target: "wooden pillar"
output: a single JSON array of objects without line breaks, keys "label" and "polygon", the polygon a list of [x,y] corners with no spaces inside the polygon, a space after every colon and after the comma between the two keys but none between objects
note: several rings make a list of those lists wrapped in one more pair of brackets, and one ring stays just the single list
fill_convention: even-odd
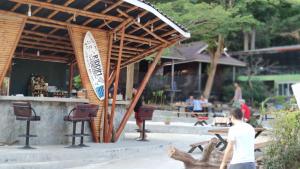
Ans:
[{"label": "wooden pillar", "polygon": [[136,94],[131,103],[120,124],[119,128],[117,129],[115,137],[115,141],[117,141],[124,129],[127,122],[130,117],[131,113],[132,113],[135,106],[138,100],[142,94],[143,90],[145,89],[146,85],[148,82],[155,68],[155,67],[160,59],[164,48],[160,48],[154,59],[154,60],[151,65],[148,69],[148,70],[145,76],[138,89]]},{"label": "wooden pillar", "polygon": [[1,14],[0,17],[0,38],[1,36],[0,45],[0,88],[1,86],[4,78],[11,64],[12,58],[21,35],[26,21],[26,17],[15,16],[11,16],[7,14]]},{"label": "wooden pillar", "polygon": [[199,62],[198,71],[198,79],[199,77],[198,82],[198,90],[201,94],[202,86],[202,64],[203,63]]},{"label": "wooden pillar", "polygon": [[128,100],[132,98],[132,91],[134,83],[134,64],[131,64],[127,66],[126,82],[126,100]]},{"label": "wooden pillar", "polygon": [[113,128],[115,112],[116,100],[117,93],[118,89],[119,79],[120,74],[121,64],[123,49],[125,33],[125,27],[123,27],[121,31],[121,36],[120,43],[119,54],[116,68],[115,73],[116,71],[116,75],[114,83],[114,87],[113,100],[111,108],[111,114],[109,122],[108,138],[111,138],[108,140],[111,140]]},{"label": "wooden pillar", "polygon": [[109,105],[108,101],[109,97],[109,92],[110,84],[109,86],[110,72],[110,61],[112,50],[112,46],[113,40],[112,36],[114,35],[110,35],[109,38],[109,44],[107,60],[107,64],[105,78],[105,97],[106,95],[105,100],[104,115],[103,120],[104,118],[103,136],[103,141],[106,142],[107,142],[107,138],[106,137],[108,134],[108,117],[109,119],[108,113],[108,109]]},{"label": "wooden pillar", "polygon": [[74,51],[79,71],[82,80],[82,84],[83,86],[87,91],[87,96],[89,100],[90,103],[99,105],[99,110],[95,119],[91,124],[91,126],[93,138],[95,142],[99,142],[100,138],[101,118],[102,113],[104,109],[104,101],[99,99],[95,93],[93,89],[92,85],[89,79],[87,71],[85,65],[83,51],[83,44],[84,38],[88,30],[89,31],[93,34],[93,35],[97,44],[100,55],[103,68],[104,76],[106,72],[105,72],[107,64],[107,58],[109,46],[109,34],[110,33],[99,30],[95,31],[96,30],[92,30],[80,28],[76,26],[69,25],[68,30],[70,38]]},{"label": "wooden pillar", "polygon": [[235,82],[236,80],[236,67],[234,65],[233,68],[232,81]]},{"label": "wooden pillar", "polygon": [[69,85],[68,90],[70,96],[72,91],[73,86],[73,82],[74,70],[74,63],[72,63],[74,62],[70,63],[69,70]]},{"label": "wooden pillar", "polygon": [[175,91],[173,90],[175,90],[174,85],[174,72],[175,70],[174,59],[172,59],[171,72],[171,94],[170,103],[172,104],[174,100],[175,95]]}]

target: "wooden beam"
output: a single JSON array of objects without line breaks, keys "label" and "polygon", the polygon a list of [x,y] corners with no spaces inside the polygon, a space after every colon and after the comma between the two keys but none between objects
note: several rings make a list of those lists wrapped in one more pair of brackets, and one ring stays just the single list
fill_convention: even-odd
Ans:
[{"label": "wooden beam", "polygon": [[15,53],[14,56],[15,54],[14,58],[21,59],[34,60],[43,61],[52,62],[67,63],[69,62],[69,58],[57,56],[42,55],[38,56],[36,54],[28,53]]},{"label": "wooden beam", "polygon": [[59,49],[73,51],[72,47],[68,46],[70,47],[60,45],[56,45],[44,43],[30,41],[22,39],[22,40],[19,41],[20,44],[34,45],[38,46],[47,47],[55,49]]},{"label": "wooden beam", "polygon": [[[126,54],[124,53],[131,55],[136,55],[140,53],[136,52],[132,52],[123,50],[123,53]],[[112,50],[112,53],[117,53],[120,51],[116,50]],[[121,55],[124,57],[129,57],[127,55]]]},{"label": "wooden beam", "polygon": [[[161,41],[162,42],[163,42],[167,44],[169,42],[159,36],[157,35],[153,32],[147,28],[145,26],[134,20],[133,21],[134,23],[143,29],[155,38]],[[118,12],[124,16],[128,18],[133,18],[127,14],[119,9],[117,9]]]},{"label": "wooden beam", "polygon": [[178,42],[181,38],[181,37],[178,38],[171,41],[170,42],[169,44],[164,44],[154,47],[151,48],[137,56],[133,58],[128,60],[128,61],[122,63],[121,69],[122,68],[123,68],[127,66],[129,64],[137,62],[143,59],[144,59],[145,56],[148,56],[154,53],[154,51],[155,51],[159,48],[166,48],[171,46]]},{"label": "wooden beam", "polygon": [[32,45],[28,45],[19,43],[18,46],[19,47],[23,47],[27,48],[36,49],[48,51],[52,51],[66,53],[73,54],[73,52],[71,51],[54,48],[46,47]]},{"label": "wooden beam", "polygon": [[[144,50],[145,49],[131,47],[125,47],[124,45],[123,49],[126,50],[130,51],[143,52]],[[111,46],[115,49],[119,49],[120,47],[115,45]]]},{"label": "wooden beam", "polygon": [[18,3],[9,11],[14,11],[21,6],[21,5],[22,4]]},{"label": "wooden beam", "polygon": [[176,30],[171,30],[173,31],[165,32],[167,33],[160,35],[163,37],[164,37],[168,36],[177,32]]},{"label": "wooden beam", "polygon": [[116,132],[115,139],[118,140],[118,139],[122,133],[128,120],[130,117],[131,113],[132,113],[135,106],[142,94],[155,68],[157,64],[160,59],[163,52],[163,48],[160,48],[148,70],[145,76],[138,89],[136,94],[133,99],[130,105],[121,122],[119,127]]},{"label": "wooden beam", "polygon": [[53,28],[66,29],[66,27],[64,26],[58,25],[51,23],[47,23],[36,21],[29,19],[31,20],[27,20],[27,23],[30,24],[42,26]]},{"label": "wooden beam", "polygon": [[[160,20],[160,18],[156,17],[156,18],[149,21],[145,24],[143,25],[146,27],[150,25],[155,23],[156,22]],[[130,34],[134,33],[142,28],[138,27],[128,32],[128,34]]]},{"label": "wooden beam", "polygon": [[123,3],[123,0],[119,0],[119,1],[114,3],[110,6],[101,12],[103,14],[105,14],[111,10],[115,8]]},{"label": "wooden beam", "polygon": [[119,80],[120,72],[121,63],[122,57],[123,47],[125,35],[125,27],[123,27],[121,31],[121,38],[119,51],[119,55],[117,64],[116,69],[116,79],[114,85],[114,87],[113,100],[111,108],[111,114],[109,124],[109,128],[108,132],[109,136],[108,135],[109,140],[111,140],[113,132],[112,133],[113,128],[115,113],[116,99]]},{"label": "wooden beam", "polygon": [[31,41],[42,42],[40,43],[44,42],[58,45],[62,45],[67,47],[71,47],[71,43],[69,42],[65,42],[58,40],[53,40],[42,37],[31,36],[23,34],[21,37],[21,39]]},{"label": "wooden beam", "polygon": [[[140,7],[134,6],[133,7],[128,9],[127,11],[126,9],[126,13],[128,13],[135,10],[139,8]],[[99,26],[97,27],[99,28],[103,28],[105,25],[110,23],[111,22],[107,23],[105,22]],[[123,15],[119,14],[118,13],[117,17],[121,17]]]},{"label": "wooden beam", "polygon": [[[89,4],[83,8],[83,10],[87,10],[94,5],[99,2],[99,0],[95,0],[91,2]],[[56,27],[55,29],[54,29],[50,32],[48,33],[52,34],[58,30]],[[65,21],[68,22],[69,22],[73,19],[72,16],[70,17]],[[64,6],[68,6],[70,4],[64,4]],[[52,17],[47,17],[50,18]],[[57,12],[56,10],[55,12]]]},{"label": "wooden beam", "polygon": [[110,66],[111,52],[112,48],[113,38],[111,34],[109,37],[109,45],[107,59],[107,66],[105,72],[106,70],[105,77],[105,92],[104,109],[104,121],[103,138],[104,142],[108,143],[109,142],[108,127],[109,126],[108,122],[109,122],[108,112],[109,102],[108,104],[109,96],[109,82]]},{"label": "wooden beam", "polygon": [[[42,24],[48,27],[59,28],[63,29],[67,29],[67,25],[72,25],[70,26],[86,29],[99,31],[106,32],[100,29],[84,26],[76,25],[64,22],[54,20],[50,19],[33,16],[29,17],[27,15],[14,13],[12,12],[4,11],[0,10],[0,14],[9,14],[15,16],[20,16],[29,18],[31,23],[34,24]],[[124,40],[138,43],[149,44],[150,42],[153,44],[158,44],[161,42],[152,39],[144,38],[137,36],[125,34],[126,39]],[[120,35],[121,34],[117,33],[117,37],[120,37]],[[43,23],[46,22],[48,23]]]},{"label": "wooden beam", "polygon": [[23,33],[34,35],[40,36],[42,37],[55,39],[64,41],[69,42],[70,42],[70,39],[66,37],[52,35],[39,32],[32,31],[26,30],[24,30]]},{"label": "wooden beam", "polygon": [[108,20],[120,22],[124,21],[123,20],[123,19],[118,17],[107,15],[91,12],[73,8],[63,6],[50,3],[33,0],[11,0],[9,1],[25,4],[30,4],[34,6],[41,7],[49,9],[56,11],[71,13],[91,18],[99,19]]}]

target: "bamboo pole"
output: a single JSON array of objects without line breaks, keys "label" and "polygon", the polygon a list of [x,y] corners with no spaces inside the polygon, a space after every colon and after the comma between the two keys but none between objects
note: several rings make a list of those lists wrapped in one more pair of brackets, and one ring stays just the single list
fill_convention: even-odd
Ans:
[{"label": "bamboo pole", "polygon": [[122,55],[124,41],[125,33],[125,27],[123,27],[121,31],[121,38],[119,52],[119,56],[116,68],[116,79],[114,83],[114,87],[113,100],[111,109],[111,113],[109,127],[108,134],[110,135],[108,136],[109,140],[111,140],[113,127],[113,123],[115,114],[114,110],[115,111],[116,100],[118,85],[119,81],[120,71]]},{"label": "bamboo pole", "polygon": [[160,48],[154,59],[154,60],[150,66],[142,82],[139,87],[135,96],[122,120],[119,127],[116,132],[115,139],[118,140],[132,112],[137,102],[146,86],[157,64],[161,57],[164,47]]}]

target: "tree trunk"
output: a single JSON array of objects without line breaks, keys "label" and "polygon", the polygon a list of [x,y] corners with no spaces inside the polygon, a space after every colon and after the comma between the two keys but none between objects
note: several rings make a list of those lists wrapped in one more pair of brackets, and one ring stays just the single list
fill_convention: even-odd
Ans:
[{"label": "tree trunk", "polygon": [[194,158],[189,154],[181,151],[173,147],[172,146],[169,150],[169,156],[174,159],[183,162],[185,166],[185,169],[218,169],[222,161],[223,153],[219,151],[218,152],[215,148],[218,142],[219,141],[215,138],[214,137],[204,149],[202,157],[202,159],[198,160]]},{"label": "tree trunk", "polygon": [[244,32],[244,51],[248,51],[249,49],[249,36],[248,32]]},{"label": "tree trunk", "polygon": [[255,50],[256,34],[256,29],[254,28],[252,28],[251,37],[251,50]]},{"label": "tree trunk", "polygon": [[209,98],[212,88],[214,82],[215,74],[216,72],[219,59],[221,56],[223,51],[224,45],[224,38],[221,34],[220,36],[219,34],[217,47],[216,51],[211,51],[211,61],[209,70],[208,74],[208,78],[206,84],[204,92],[204,96],[207,98]]}]

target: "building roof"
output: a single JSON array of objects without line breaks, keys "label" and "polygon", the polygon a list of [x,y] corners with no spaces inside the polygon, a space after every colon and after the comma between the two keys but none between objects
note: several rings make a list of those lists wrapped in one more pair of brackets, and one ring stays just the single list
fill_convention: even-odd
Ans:
[{"label": "building roof", "polygon": [[[210,63],[210,56],[206,51],[206,50],[208,46],[206,43],[199,41],[197,42],[193,42],[191,43],[174,46],[171,48],[169,53],[166,57],[164,54],[164,58],[172,59],[176,59],[175,64],[187,63],[192,62],[197,62]],[[219,60],[219,64],[225,65],[236,66],[246,66],[246,63],[243,62],[237,59],[233,58],[229,55],[226,53],[221,56]],[[171,64],[167,64],[165,65],[169,65]]]},{"label": "building roof", "polygon": [[[69,50],[71,45],[67,30],[68,25],[75,25],[83,28],[94,29],[108,32],[113,36],[112,55],[111,59],[113,64],[116,62],[120,45],[120,39],[121,35],[120,31],[122,27],[126,26],[122,60],[122,66],[138,61],[154,53],[160,48],[169,46],[179,41],[190,37],[190,33],[181,25],[175,22],[153,6],[153,5],[143,0],[0,0],[0,14],[6,14],[28,18],[21,38],[23,43],[19,43],[16,52],[20,54],[25,47],[28,55],[34,55],[39,50],[43,56],[69,57],[71,61],[74,56],[73,51]],[[34,38],[43,38],[50,42],[55,46],[59,46],[60,48],[55,47],[46,49],[44,44],[36,42],[33,46]],[[65,42],[67,45],[60,45]],[[62,46],[66,48],[61,50]],[[26,40],[26,46],[24,43]]]},{"label": "building roof", "polygon": [[265,48],[258,49],[245,51],[240,51],[229,53],[233,56],[249,55],[264,54],[278,53],[294,51],[300,51],[300,45],[292,45],[288,46],[281,46]]}]

